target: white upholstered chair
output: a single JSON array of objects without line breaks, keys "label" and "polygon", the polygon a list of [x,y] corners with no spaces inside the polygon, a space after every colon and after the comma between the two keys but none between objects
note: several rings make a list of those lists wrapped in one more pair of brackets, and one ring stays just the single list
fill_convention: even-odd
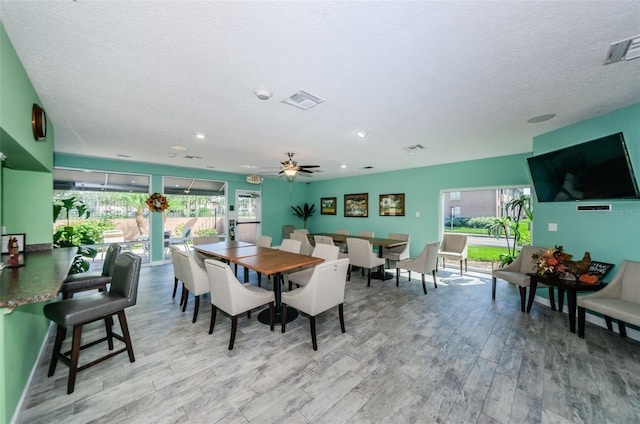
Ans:
[{"label": "white upholstered chair", "polygon": [[530,286],[530,277],[527,273],[535,272],[535,263],[532,258],[532,254],[545,249],[541,247],[531,246],[523,246],[520,252],[514,261],[503,268],[492,270],[492,299],[495,300],[496,288],[496,280],[500,279],[518,286],[520,293],[521,307],[521,311],[525,313],[526,297],[526,288]]},{"label": "white upholstered chair", "polygon": [[309,233],[308,229],[304,228],[302,229],[295,229],[294,228],[293,233],[299,233],[303,234],[308,235]]},{"label": "white upholstered chair", "polygon": [[[346,242],[337,242],[339,243],[334,243],[340,248],[341,252],[346,252],[347,249]],[[349,230],[345,229],[336,229],[334,234],[349,235]]]},{"label": "white upholstered chair", "polygon": [[[331,261],[339,259],[339,249],[337,246],[319,243],[315,247],[311,255],[313,257],[323,258],[326,261]],[[296,284],[298,287],[307,285],[315,267],[310,267],[299,271],[288,274],[289,290],[292,290],[292,284]]]},{"label": "white upholstered chair", "polygon": [[313,251],[313,247],[309,241],[307,234],[300,232],[294,232],[290,235],[290,239],[297,240],[300,242],[301,246],[300,250],[300,254],[306,255],[307,256],[311,255],[312,251]]},{"label": "white upholstered chair", "polygon": [[443,259],[443,268],[445,268],[445,259],[449,259],[459,261],[460,265],[460,276],[463,272],[463,261],[464,263],[465,273],[467,270],[468,242],[468,236],[465,234],[445,233],[443,238],[438,257]]},{"label": "white upholstered chair", "polygon": [[[220,236],[216,235],[210,236],[199,236],[193,237],[192,241],[194,246],[206,244],[216,243],[220,241]],[[197,263],[200,267],[204,269],[204,259],[208,259],[208,256],[201,253],[195,250],[194,251],[194,257]]]},{"label": "white upholstered chair", "polygon": [[316,316],[338,305],[341,332],[345,332],[343,308],[348,259],[338,259],[338,260],[321,263],[314,268],[312,275],[307,285],[293,291],[282,293],[282,317],[281,322],[283,334],[286,330],[286,310],[288,304],[309,316],[313,350],[317,350],[316,329]]},{"label": "white upholstered chair", "polygon": [[422,282],[424,294],[427,295],[427,290],[425,280],[425,274],[432,274],[435,289],[437,286],[436,272],[438,253],[440,245],[440,241],[427,244],[421,253],[415,258],[402,260],[396,262],[396,286],[399,286],[400,269],[404,269],[408,271],[408,280],[411,281],[411,273],[412,271],[420,273],[422,277]]},{"label": "white upholstered chair", "polygon": [[289,239],[284,239],[281,244],[279,248],[279,250],[286,251],[291,253],[295,253],[300,254],[301,252],[301,243],[299,240]]},{"label": "white upholstered chair", "polygon": [[170,246],[171,256],[174,269],[174,277],[183,282],[183,294],[181,302],[183,313],[186,309],[189,293],[195,295],[195,304],[192,322],[196,323],[199,307],[200,295],[210,292],[206,271],[197,264],[194,257],[188,252],[182,251],[178,246]]},{"label": "white upholstered chair", "polygon": [[357,231],[357,236],[362,237],[374,237],[374,232],[372,231],[359,231],[358,233]]},{"label": "white upholstered chair", "polygon": [[272,240],[273,239],[269,236],[260,235],[256,237],[256,243],[255,241],[256,246],[263,247],[271,247]]},{"label": "white upholstered chair", "polygon": [[577,297],[578,315],[578,336],[584,339],[586,309],[602,314],[605,318],[608,329],[612,332],[612,319],[617,319],[620,337],[626,337],[625,323],[640,327],[640,262],[624,260],[612,280],[602,289],[594,293]]},{"label": "white upholstered chair", "polygon": [[410,235],[402,233],[389,233],[388,238],[395,240],[406,241],[407,243],[403,245],[399,246],[385,248],[383,252],[383,258],[390,261],[398,261],[410,258]]},{"label": "white upholstered chair", "polygon": [[316,246],[319,244],[336,245],[335,244],[333,240],[330,236],[318,235],[313,235]]},{"label": "white upholstered chair", "polygon": [[353,238],[347,238],[347,242],[350,267],[357,266],[368,271],[367,277],[368,281],[367,286],[370,287],[371,273],[371,268],[380,268],[380,272],[384,272],[385,259],[379,257],[373,253],[371,244],[368,240]]},{"label": "white upholstered chair", "polygon": [[230,267],[223,262],[210,259],[206,259],[205,263],[208,279],[208,283],[211,293],[211,319],[210,323],[209,334],[213,333],[217,312],[220,309],[231,317],[231,330],[229,346],[229,350],[233,349],[237,327],[237,316],[246,312],[250,319],[250,311],[261,306],[268,304],[270,312],[270,328],[273,332],[274,326],[274,311],[275,297],[274,293],[251,285],[250,283],[242,284],[238,281]]}]

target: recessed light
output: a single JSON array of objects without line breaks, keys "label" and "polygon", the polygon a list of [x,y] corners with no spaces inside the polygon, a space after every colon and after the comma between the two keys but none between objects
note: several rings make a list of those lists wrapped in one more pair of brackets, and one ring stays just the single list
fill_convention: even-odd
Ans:
[{"label": "recessed light", "polygon": [[176,156],[176,154],[174,153],[168,153],[167,156],[172,158]]},{"label": "recessed light", "polygon": [[557,115],[553,114],[546,114],[537,116],[534,117],[529,119],[527,122],[532,123],[538,123],[546,121],[551,119],[555,117]]},{"label": "recessed light", "polygon": [[173,145],[170,147],[174,150],[181,151],[186,151],[187,149],[187,147],[186,146],[178,145]]},{"label": "recessed light", "polygon": [[255,93],[257,98],[261,100],[268,100],[271,96],[272,98],[272,94],[271,92],[267,90],[262,89],[260,90],[256,90]]},{"label": "recessed light", "polygon": [[199,132],[195,132],[197,133],[194,133],[196,138],[200,139],[204,139],[208,136],[206,134]]},{"label": "recessed light", "polygon": [[361,138],[365,138],[367,136],[367,132],[365,131],[358,131],[357,130],[356,135]]},{"label": "recessed light", "polygon": [[343,169],[347,168],[347,165],[343,164],[341,166],[342,170]]}]

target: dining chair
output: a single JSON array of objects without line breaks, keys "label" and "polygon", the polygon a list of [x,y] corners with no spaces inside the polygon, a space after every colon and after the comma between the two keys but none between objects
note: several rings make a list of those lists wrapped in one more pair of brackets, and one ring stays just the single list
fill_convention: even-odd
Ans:
[{"label": "dining chair", "polygon": [[345,258],[322,263],[313,268],[313,272],[307,285],[293,291],[282,293],[282,308],[281,329],[282,333],[286,333],[286,309],[288,305],[306,314],[309,318],[313,351],[317,351],[316,316],[338,305],[340,325],[342,333],[345,333],[344,314],[343,309],[347,270],[349,265],[349,260]]},{"label": "dining chair", "polygon": [[300,241],[301,246],[300,250],[300,254],[306,255],[307,256],[311,255],[312,251],[313,251],[313,247],[309,241],[308,235],[304,233],[300,232],[293,232],[290,237],[291,239]]},{"label": "dining chair", "polygon": [[445,268],[445,259],[450,259],[460,261],[460,274],[462,277],[463,269],[463,260],[464,264],[465,272],[468,271],[467,267],[468,245],[468,236],[465,234],[445,233],[442,242],[438,256],[438,257],[443,259],[443,268]]},{"label": "dining chair", "polygon": [[199,309],[200,299],[200,295],[210,292],[206,270],[198,265],[191,253],[183,251],[176,246],[170,246],[172,262],[174,267],[174,278],[183,282],[183,291],[181,300],[182,310],[184,312],[187,306],[189,293],[193,294],[195,298],[195,302],[192,323],[196,322]]},{"label": "dining chair", "polygon": [[268,236],[260,235],[256,237],[255,245],[259,247],[271,247],[272,239],[272,237]]},{"label": "dining chair", "polygon": [[75,293],[88,290],[97,289],[102,292],[107,290],[107,286],[111,281],[113,270],[115,263],[116,256],[120,253],[121,247],[120,243],[111,243],[105,255],[103,266],[101,271],[89,272],[68,275],[63,282],[60,291],[65,299],[72,298]]},{"label": "dining chair", "polygon": [[[311,255],[313,257],[323,258],[326,261],[331,261],[339,259],[339,249],[337,246],[319,243],[315,247]],[[310,267],[293,273],[288,274],[288,278],[289,290],[292,290],[292,284],[296,284],[298,287],[307,285],[313,272],[314,267]]]},{"label": "dining chair", "polygon": [[318,235],[314,235],[314,241],[316,246],[319,244],[325,244],[333,246],[335,244],[333,240],[330,236]]},{"label": "dining chair", "polygon": [[383,257],[388,261],[398,261],[410,258],[410,235],[402,233],[389,233],[388,238],[395,240],[406,241],[407,243],[403,245],[385,248],[383,252]]},{"label": "dining chair", "polygon": [[408,281],[411,281],[411,273],[412,271],[420,273],[422,277],[422,283],[424,294],[427,295],[427,290],[425,280],[425,275],[430,273],[433,277],[434,287],[437,288],[437,283],[436,272],[439,247],[441,243],[440,241],[426,244],[423,250],[416,258],[400,260],[396,262],[396,286],[399,287],[399,282],[400,270],[404,269],[408,271]]},{"label": "dining chair", "polygon": [[361,267],[364,275],[364,269],[367,269],[367,287],[370,287],[371,275],[371,269],[378,267],[383,274],[384,272],[385,259],[379,257],[373,253],[371,244],[367,239],[347,238],[347,242],[350,268],[354,266]]},{"label": "dining chair", "polygon": [[[495,300],[496,290],[496,280],[501,279],[517,286],[520,293],[521,311],[525,313],[526,307],[526,291],[530,284],[530,277],[528,273],[535,272],[536,265],[531,255],[546,248],[526,245],[522,247],[520,252],[514,261],[502,268],[492,270],[492,299]],[[555,310],[555,302],[551,304]],[[552,298],[550,295],[550,302]]]},{"label": "dining chair", "polygon": [[[199,236],[193,237],[192,241],[194,246],[206,244],[216,243],[220,242],[220,236],[216,235],[209,236]],[[199,266],[204,270],[204,259],[208,258],[208,256],[201,253],[195,250],[194,251],[194,258]]]},{"label": "dining chair", "polygon": [[[346,242],[337,242],[336,245],[340,248],[341,252],[345,252],[346,254],[347,248]],[[349,230],[345,229],[336,229],[335,232],[335,234],[345,235],[349,235]]]},{"label": "dining chair", "polygon": [[368,237],[373,238],[374,236],[374,232],[372,231],[358,231],[357,234],[357,236],[362,237]]},{"label": "dining chair", "polygon": [[295,229],[294,228],[293,233],[301,233],[306,235],[310,234],[309,233],[308,229],[304,228],[302,229]]},{"label": "dining chair", "polygon": [[281,247],[280,245],[279,250],[286,251],[291,253],[295,253],[300,254],[301,250],[301,243],[299,240],[291,239],[284,239],[282,242]]},{"label": "dining chair", "polygon": [[228,350],[233,350],[237,327],[238,315],[247,312],[247,317],[250,318],[250,310],[269,304],[270,330],[274,331],[274,312],[275,296],[273,291],[269,291],[252,285],[250,283],[242,284],[238,281],[228,264],[207,258],[205,264],[211,296],[211,317],[209,334],[213,333],[218,308],[229,315],[231,319],[231,332]]},{"label": "dining chair", "polygon": [[616,319],[618,323],[619,333],[622,338],[627,338],[625,324],[630,324],[640,328],[640,261],[623,260],[618,271],[609,283],[603,289],[588,295],[577,297],[578,315],[578,336],[584,339],[585,331],[586,309],[603,315],[608,329],[612,332],[612,319]]},{"label": "dining chair", "polygon": [[[59,359],[69,367],[69,373],[67,385],[67,394],[74,392],[77,373],[121,353],[127,352],[130,362],[134,362],[135,358],[125,313],[125,308],[136,305],[140,269],[141,257],[130,252],[116,255],[111,284],[108,292],[102,292],[91,295],[65,299],[44,305],[43,312],[45,317],[56,323],[56,335],[48,373],[49,377],[53,376]],[[82,345],[82,331],[85,325],[99,320],[104,320],[106,333],[105,337]],[[109,353],[80,366],[79,361],[80,352],[89,347],[107,341]],[[73,334],[70,351],[65,353],[60,352],[68,329],[73,327]],[[114,334],[113,329],[113,314],[118,316],[122,334]],[[113,338],[123,342],[126,346],[114,352]]]}]

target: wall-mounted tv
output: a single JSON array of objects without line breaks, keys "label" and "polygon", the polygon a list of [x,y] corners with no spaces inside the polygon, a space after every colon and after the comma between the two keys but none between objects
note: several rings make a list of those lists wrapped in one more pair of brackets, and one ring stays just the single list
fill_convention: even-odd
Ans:
[{"label": "wall-mounted tv", "polygon": [[607,136],[540,155],[527,158],[530,172],[538,202],[572,201],[606,199],[640,199],[640,194],[622,132]]}]

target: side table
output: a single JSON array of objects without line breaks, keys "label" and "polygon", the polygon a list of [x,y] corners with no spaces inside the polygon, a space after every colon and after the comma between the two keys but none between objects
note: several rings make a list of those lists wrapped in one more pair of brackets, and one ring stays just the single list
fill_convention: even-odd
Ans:
[{"label": "side table", "polygon": [[[568,303],[568,309],[570,328],[571,333],[576,333],[577,291],[596,291],[604,288],[607,284],[600,281],[595,284],[585,284],[577,280],[573,280],[563,279],[556,275],[542,275],[535,273],[529,273],[530,279],[530,290],[527,308],[527,312],[530,312],[534,299],[538,283],[558,288],[559,304],[559,311],[562,312],[564,299],[564,292],[567,291]],[[553,296],[550,290],[550,297]],[[553,299],[550,299],[553,305]]]}]

